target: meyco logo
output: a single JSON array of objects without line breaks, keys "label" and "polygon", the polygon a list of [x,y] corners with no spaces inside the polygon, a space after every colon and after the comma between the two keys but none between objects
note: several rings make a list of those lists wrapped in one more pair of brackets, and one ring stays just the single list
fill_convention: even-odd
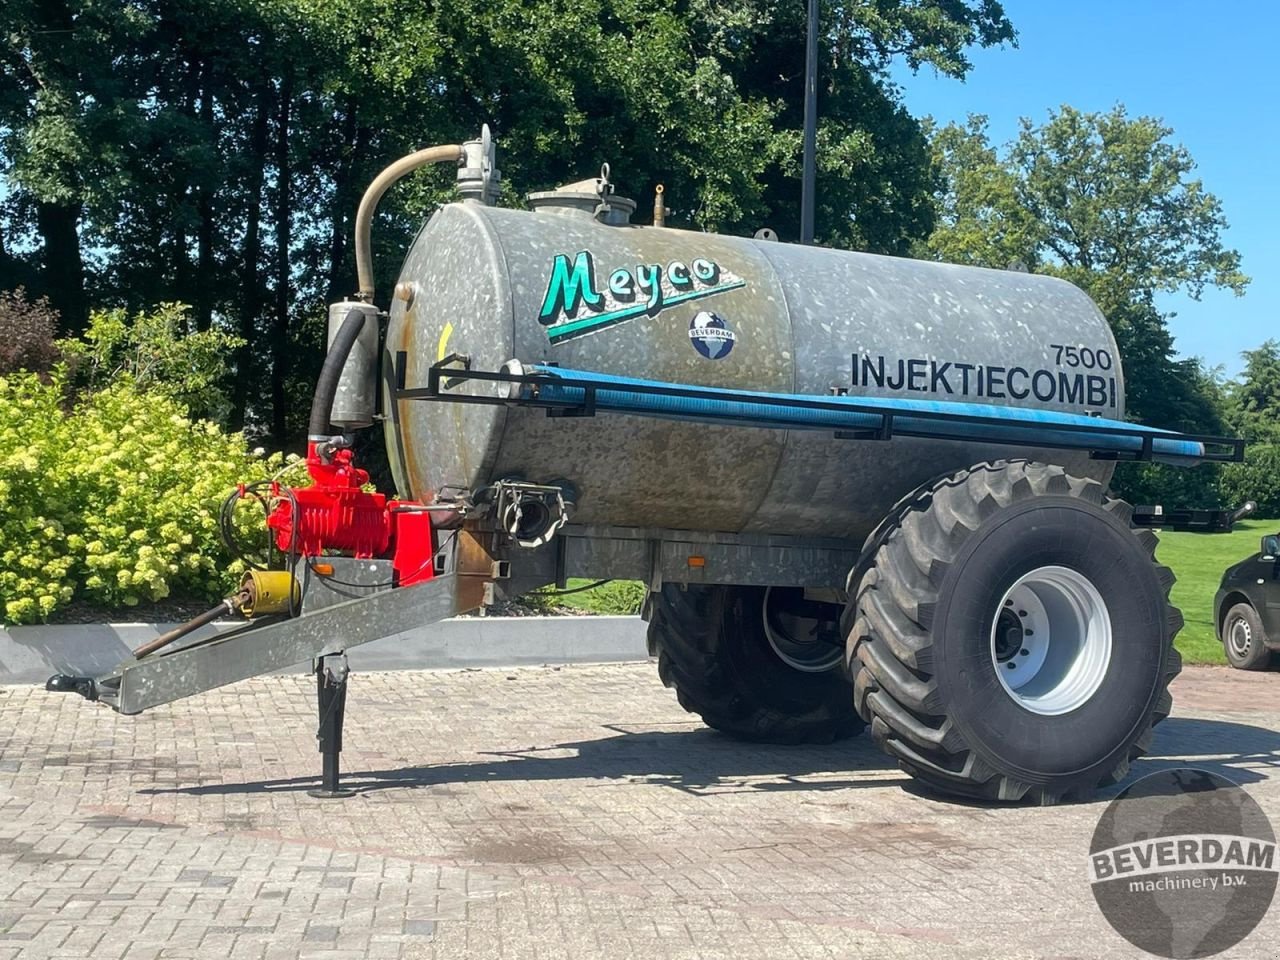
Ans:
[{"label": "meyco logo", "polygon": [[552,343],[567,341],[642,316],[655,316],[669,307],[744,287],[746,282],[707,258],[696,258],[689,262],[674,260],[666,264],[645,264],[612,270],[601,285],[591,252],[583,250],[572,256],[560,254],[555,257],[539,315],[539,322],[546,327]]}]

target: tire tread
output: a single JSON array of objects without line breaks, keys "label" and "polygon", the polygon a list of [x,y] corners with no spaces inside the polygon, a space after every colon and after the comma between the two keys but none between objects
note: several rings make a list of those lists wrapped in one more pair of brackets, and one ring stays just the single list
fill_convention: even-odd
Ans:
[{"label": "tire tread", "polygon": [[1135,531],[1136,538],[1151,559],[1165,599],[1169,642],[1152,719],[1123,758],[1096,783],[1032,784],[992,769],[967,743],[948,715],[929,670],[933,661],[931,629],[941,578],[970,534],[991,514],[1014,503],[1040,496],[1071,497],[1102,507],[1127,526],[1133,509],[1123,501],[1107,498],[1099,481],[1071,476],[1061,467],[1022,460],[987,462],[941,479],[899,504],[894,526],[888,529],[863,577],[851,586],[847,657],[854,679],[855,707],[883,748],[910,774],[944,792],[985,800],[1025,800],[1041,804],[1087,798],[1096,788],[1123,779],[1131,763],[1150,748],[1151,728],[1168,716],[1173,702],[1167,687],[1181,669],[1181,658],[1171,641],[1182,624],[1182,615],[1167,599],[1175,578],[1171,570],[1155,561],[1156,536],[1149,530]]}]

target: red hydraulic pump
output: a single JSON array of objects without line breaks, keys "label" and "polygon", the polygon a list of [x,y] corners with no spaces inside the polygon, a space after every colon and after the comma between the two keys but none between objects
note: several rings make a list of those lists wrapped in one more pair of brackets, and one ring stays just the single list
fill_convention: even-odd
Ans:
[{"label": "red hydraulic pump", "polygon": [[330,434],[330,422],[347,359],[371,323],[377,325],[377,312],[365,304],[341,304],[332,309],[343,318],[334,337],[317,382],[308,433],[307,469],[313,482],[311,486],[297,488],[271,484],[267,524],[275,546],[286,558],[319,557],[327,551],[338,551],[360,559],[379,558],[392,560],[394,586],[406,586],[432,579],[435,539],[429,508],[422,503],[389,499],[383,494],[364,491],[370,475],[355,464],[353,452],[345,436]]},{"label": "red hydraulic pump", "polygon": [[[430,507],[420,502],[386,498],[384,494],[366,491],[370,474],[355,464],[353,452],[343,434],[329,435],[329,422],[343,366],[366,319],[358,309],[348,312],[321,370],[313,403],[306,464],[312,485],[292,488],[274,480],[239,485],[224,502],[221,521],[223,539],[230,551],[249,561],[250,568],[237,592],[212,609],[134,650],[136,658],[147,657],[228,612],[254,617],[260,615],[295,615],[300,612],[301,589],[297,573],[298,560],[306,560],[310,571],[322,578],[333,574],[332,565],[316,561],[327,554],[340,553],[358,559],[390,559],[393,572],[387,587],[405,587],[433,579],[437,545]],[[237,545],[234,518],[236,503],[250,498],[264,505],[269,539],[284,562],[268,562],[265,568],[247,558]]]},{"label": "red hydraulic pump", "polygon": [[331,440],[310,439],[308,446],[307,469],[314,483],[310,487],[292,488],[273,483],[270,495],[275,504],[266,521],[278,550],[286,556],[318,557],[328,550],[342,551],[358,558],[391,558],[396,586],[406,586],[430,579],[433,573],[434,538],[429,511],[421,503],[389,499],[383,494],[363,491],[369,480],[368,472],[355,465],[352,450]]}]

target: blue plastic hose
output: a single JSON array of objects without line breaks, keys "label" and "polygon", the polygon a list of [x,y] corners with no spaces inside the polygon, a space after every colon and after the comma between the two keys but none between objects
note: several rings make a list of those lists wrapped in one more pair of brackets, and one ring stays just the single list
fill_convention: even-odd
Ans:
[{"label": "blue plastic hose", "polygon": [[[534,366],[529,371],[554,377],[557,382],[538,386],[540,400],[579,406],[586,400],[588,383],[596,385],[594,403],[597,410],[705,422],[725,422],[790,429],[848,430],[879,430],[884,417],[860,410],[815,409],[801,405],[812,401],[877,409],[892,414],[894,435],[943,436],[968,441],[985,441],[1034,447],[1062,445],[1106,452],[1140,452],[1145,434],[1151,436],[1153,457],[1186,466],[1204,457],[1204,446],[1199,442],[1182,439],[1175,433],[1125,422],[1039,409],[907,398],[847,397],[821,397],[703,387],[576,371],[563,368]],[[645,388],[675,388],[692,393],[688,397],[643,392]],[[1005,422],[988,424],[947,417],[981,417]],[[911,413],[940,415],[935,417],[911,417]]]}]

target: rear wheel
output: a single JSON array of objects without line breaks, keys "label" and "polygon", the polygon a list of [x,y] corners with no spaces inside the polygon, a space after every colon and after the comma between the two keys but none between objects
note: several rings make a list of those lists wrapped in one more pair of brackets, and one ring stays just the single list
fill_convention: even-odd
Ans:
[{"label": "rear wheel", "polygon": [[975,466],[924,488],[898,507],[855,591],[847,641],[858,712],[871,726],[873,737],[910,773],[941,791],[981,798],[1047,802],[1087,797],[1098,786],[1119,780],[1150,743],[1152,725],[1170,713],[1169,683],[1181,667],[1171,641],[1183,621],[1167,600],[1173,573],[1154,562],[1155,536],[1129,527],[1130,507],[1105,497],[1098,482],[1069,476],[1061,468],[1019,460]]},{"label": "rear wheel", "polygon": [[1239,603],[1230,608],[1223,622],[1222,636],[1225,654],[1231,666],[1244,670],[1266,670],[1270,665],[1270,653],[1260,619],[1252,606],[1246,603]]},{"label": "rear wheel", "polygon": [[805,600],[799,588],[778,588],[667,584],[650,599],[648,641],[650,654],[658,658],[659,675],[686,710],[700,715],[708,726],[741,738],[774,743],[828,742],[856,734],[863,724],[854,711],[844,668],[838,606]]}]

